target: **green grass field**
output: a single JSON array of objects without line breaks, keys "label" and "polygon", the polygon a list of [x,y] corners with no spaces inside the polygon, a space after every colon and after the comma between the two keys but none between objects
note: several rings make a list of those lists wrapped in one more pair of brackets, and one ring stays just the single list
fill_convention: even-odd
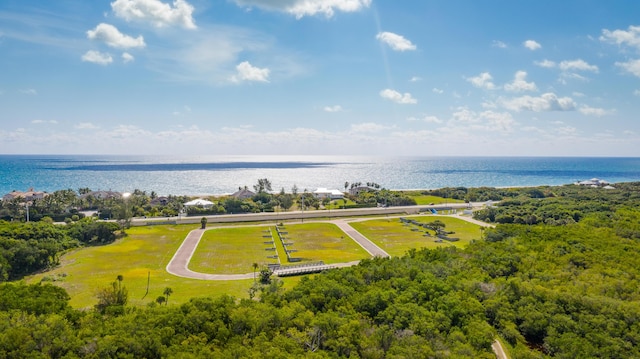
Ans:
[{"label": "green grass field", "polygon": [[[263,267],[278,260],[266,258],[277,252],[264,250],[272,246],[263,243],[271,239],[262,237],[269,234],[263,231],[270,230],[273,235],[280,260],[282,265],[293,264],[287,262],[286,254],[282,245],[278,239],[274,226],[257,226],[245,227],[239,226],[231,228],[217,228],[206,231],[189,265],[189,269],[199,272],[217,274],[239,274],[252,272],[254,262]],[[284,228],[286,241],[294,244],[288,248],[297,250],[291,253],[291,257],[301,258],[301,262],[318,261],[322,260],[327,264],[359,260],[368,257],[368,253],[349,238],[336,225],[323,223],[310,223],[306,224],[285,224]]]},{"label": "green grass field", "polygon": [[464,201],[447,198],[439,197],[435,196],[425,195],[418,191],[406,191],[404,193],[415,200],[417,205],[441,204],[454,203],[464,203]]},{"label": "green grass field", "polygon": [[[193,225],[181,225],[179,226],[159,226],[135,227],[128,230],[128,237],[121,239],[110,245],[83,248],[66,254],[61,259],[61,266],[48,272],[31,276],[26,282],[34,283],[40,282],[44,277],[56,279],[54,283],[66,289],[71,297],[70,305],[77,308],[92,307],[96,302],[96,292],[112,283],[119,274],[123,275],[125,285],[129,292],[129,304],[140,306],[152,302],[161,295],[165,287],[171,287],[173,291],[168,303],[181,303],[198,296],[213,296],[225,293],[239,297],[247,297],[249,288],[254,280],[228,281],[207,281],[182,278],[174,276],[166,272],[165,267],[189,231],[198,227]],[[149,292],[145,297],[148,274],[150,274]]]},{"label": "green grass field", "polygon": [[471,240],[480,238],[480,227],[476,225],[457,218],[443,216],[421,215],[407,217],[424,223],[439,220],[446,225],[445,230],[456,232],[449,237],[458,237],[460,240],[456,242],[443,241],[442,243],[436,243],[436,239],[433,232],[430,230],[431,237],[424,236],[425,230],[414,231],[419,227],[412,225],[406,226],[397,218],[381,219],[353,222],[349,223],[358,231],[392,256],[403,256],[410,248],[433,248],[454,245],[460,247],[466,246]]},{"label": "green grass field", "polygon": [[[135,227],[128,230],[128,236],[108,245],[82,248],[62,255],[60,267],[25,279],[29,283],[36,283],[44,280],[51,281],[67,290],[71,297],[70,305],[77,308],[87,308],[95,305],[97,291],[110,285],[118,275],[123,275],[125,285],[129,291],[129,304],[136,306],[142,306],[152,302],[168,287],[174,289],[168,303],[183,303],[193,297],[226,294],[245,299],[254,279],[234,281],[210,281],[182,278],[166,273],[166,266],[188,233],[198,225],[159,225],[157,226]],[[276,261],[266,257],[274,251],[265,251],[267,238],[262,238],[269,227],[276,236],[273,225],[245,226],[212,229],[206,232],[190,264],[190,269],[207,273],[250,273],[254,262],[262,266]],[[450,245],[465,246],[470,240],[480,238],[479,226],[455,218],[425,215],[411,217],[423,222],[439,219],[446,224],[446,230],[457,232],[451,237],[460,237],[460,242],[436,244],[433,237],[422,237],[423,232],[412,231],[396,218],[374,219],[350,223],[358,230],[391,255],[402,255],[410,248],[433,247]],[[299,224],[285,223],[287,242],[294,242],[290,248],[298,250],[291,255],[307,261],[323,261],[328,264],[353,261],[368,258],[368,254],[336,226],[328,223],[309,223]],[[283,280],[285,289],[298,282],[300,277],[288,277]],[[287,264],[284,249],[276,239],[277,248],[282,264]],[[150,275],[149,289],[147,294],[148,275]]]},{"label": "green grass field", "polygon": [[[274,246],[263,242],[272,240],[268,238],[263,238],[269,230],[276,237],[274,226],[253,226],[249,227],[234,227],[210,229],[205,232],[195,252],[189,265],[189,269],[198,272],[217,274],[236,274],[251,273],[253,269],[253,263],[257,263],[261,267],[274,263],[278,263],[277,259],[271,259],[266,257],[276,255],[276,251],[266,251],[265,248]],[[282,250],[277,252],[281,259],[286,259]]]},{"label": "green grass field", "polygon": [[298,257],[303,259],[303,261],[314,261],[323,260],[326,264],[348,262],[368,258],[369,254],[356,243],[342,232],[337,226],[329,223],[308,223],[306,224],[289,224],[285,226],[286,235],[287,241],[295,243],[289,248],[298,250],[292,253],[292,257]]}]

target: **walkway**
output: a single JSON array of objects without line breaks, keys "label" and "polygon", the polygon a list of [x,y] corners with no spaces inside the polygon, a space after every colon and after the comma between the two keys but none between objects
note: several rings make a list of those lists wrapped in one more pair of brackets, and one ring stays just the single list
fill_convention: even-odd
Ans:
[{"label": "walkway", "polygon": [[375,257],[380,257],[387,258],[391,256],[351,226],[344,220],[334,220],[329,222],[332,223],[339,227],[342,231],[355,241],[364,249],[371,255]]},{"label": "walkway", "polygon": [[[197,229],[188,233],[185,239],[172,258],[166,267],[167,272],[180,277],[203,280],[215,280],[220,281],[237,280],[241,280],[254,278],[255,273],[252,272],[243,274],[210,274],[192,271],[188,269],[188,265],[204,233],[207,229]],[[348,224],[346,219],[338,219],[334,220],[321,222],[334,224],[364,249],[373,257],[379,257],[388,258],[390,255]],[[449,215],[451,216],[486,227],[494,226],[483,222],[464,216],[454,215]],[[336,268],[358,265],[359,261],[344,263],[333,263],[329,267]],[[370,218],[361,218],[355,220],[358,221],[366,220]],[[329,266],[325,266],[317,269],[327,269]],[[273,274],[278,275],[279,270],[276,270]],[[287,271],[286,267],[280,271]],[[208,228],[214,229],[218,227]]]}]

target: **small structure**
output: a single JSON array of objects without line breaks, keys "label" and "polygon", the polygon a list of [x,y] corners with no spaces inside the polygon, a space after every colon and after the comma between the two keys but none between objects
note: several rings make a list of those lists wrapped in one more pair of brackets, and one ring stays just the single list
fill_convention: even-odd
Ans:
[{"label": "small structure", "polygon": [[46,192],[36,191],[32,188],[25,192],[17,191],[15,190],[9,193],[4,195],[2,199],[5,201],[10,201],[19,198],[24,202],[28,202],[32,201],[36,199],[41,199],[48,195]]},{"label": "small structure", "polygon": [[233,197],[237,199],[243,200],[246,199],[251,198],[256,195],[255,194],[255,193],[249,190],[245,187],[246,188],[241,188],[236,192],[231,195]]},{"label": "small structure", "polygon": [[160,206],[158,205],[164,206],[168,204],[169,202],[169,198],[165,196],[160,196],[153,199],[151,199],[150,204],[153,206]]},{"label": "small structure", "polygon": [[122,193],[117,192],[109,190],[110,191],[97,190],[99,191],[92,191],[82,195],[80,198],[85,199],[88,197],[92,197],[96,199],[103,199],[120,198],[122,197]]},{"label": "small structure", "polygon": [[316,198],[321,199],[328,198],[332,200],[345,198],[344,197],[344,193],[336,189],[318,188],[317,190],[313,192],[313,194]]},{"label": "small structure", "polygon": [[200,198],[184,203],[185,208],[186,207],[199,207],[206,208],[208,209],[213,207],[214,203],[210,201]]},{"label": "small structure", "polygon": [[580,181],[576,183],[577,185],[593,187],[604,187],[609,185],[610,184],[608,181],[597,179],[599,178],[591,178],[593,179],[582,181]]}]

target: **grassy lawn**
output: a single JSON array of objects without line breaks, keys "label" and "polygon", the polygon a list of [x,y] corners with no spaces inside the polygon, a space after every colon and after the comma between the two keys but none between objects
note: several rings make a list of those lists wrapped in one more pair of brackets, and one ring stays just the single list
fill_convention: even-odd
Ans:
[{"label": "grassy lawn", "polygon": [[[43,277],[54,278],[54,283],[66,289],[71,297],[70,303],[73,307],[82,308],[92,307],[96,302],[96,293],[99,289],[109,286],[120,273],[124,278],[123,283],[129,291],[129,304],[139,306],[152,302],[161,295],[165,287],[172,287],[173,293],[169,299],[169,304],[187,302],[191,297],[206,296],[216,296],[224,293],[238,297],[247,297],[249,288],[252,284],[252,280],[232,281],[205,281],[182,278],[167,273],[165,267],[189,231],[198,227],[194,225],[180,225],[178,226],[159,226],[135,227],[128,230],[129,236],[109,245],[83,248],[66,254],[61,259],[61,266],[48,272],[32,276],[27,279],[27,283],[36,283],[41,281]],[[145,296],[148,274],[150,274],[149,293]]]},{"label": "grassy lawn", "polygon": [[457,218],[442,216],[423,215],[419,216],[410,216],[406,217],[425,223],[439,220],[446,224],[445,231],[455,231],[449,236],[461,239],[456,242],[442,241],[442,243],[436,243],[437,238],[433,236],[435,234],[430,230],[431,237],[425,235],[425,230],[421,228],[417,231],[411,229],[417,229],[418,227],[414,225],[404,225],[398,218],[380,219],[355,222],[351,222],[350,225],[392,256],[403,256],[410,248],[435,248],[441,246],[449,246],[454,245],[460,247],[466,246],[471,240],[480,238],[480,227],[476,225]]},{"label": "grassy lawn", "polygon": [[464,200],[459,200],[428,195],[424,195],[418,191],[408,191],[404,193],[415,200],[417,205],[441,204],[454,203],[464,203]]},{"label": "grassy lawn", "polygon": [[315,261],[322,260],[327,264],[356,261],[361,259],[368,258],[369,254],[361,247],[342,232],[337,226],[327,223],[309,223],[305,224],[291,224],[285,225],[286,237],[288,242],[295,243],[289,248],[298,250],[292,253],[292,257],[298,257],[303,259],[303,261]]},{"label": "grassy lawn", "polygon": [[[277,263],[276,259],[269,259],[266,257],[276,253],[272,251],[266,251],[265,248],[271,246],[262,243],[270,239],[261,237],[268,234],[264,231],[270,228],[275,238],[277,250],[282,265],[293,264],[287,262],[287,258],[283,248],[277,237],[274,226],[218,228],[206,231],[190,263],[189,268],[195,271],[216,274],[239,274],[253,272],[252,264],[257,263],[261,266],[271,263]],[[289,248],[297,250],[290,256],[301,258],[303,262],[323,260],[326,264],[353,261],[369,257],[363,249],[350,239],[336,225],[323,223],[291,224],[284,224],[286,242],[294,243]]]},{"label": "grassy lawn", "polygon": [[[274,226],[253,226],[251,227],[236,227],[209,229],[204,234],[189,265],[189,269],[198,272],[217,274],[237,274],[250,273],[254,270],[252,266],[255,262],[261,267],[274,263],[278,263],[278,259],[271,259],[266,257],[275,255],[277,251],[268,251],[264,249],[274,245],[263,243],[272,239],[262,237],[269,235],[269,229],[275,238],[276,234]],[[278,251],[281,260],[286,261],[285,251]]]}]

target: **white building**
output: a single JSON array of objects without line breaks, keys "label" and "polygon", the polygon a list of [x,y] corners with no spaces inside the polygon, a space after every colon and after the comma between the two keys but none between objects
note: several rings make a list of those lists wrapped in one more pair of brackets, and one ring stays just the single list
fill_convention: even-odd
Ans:
[{"label": "white building", "polygon": [[332,200],[338,199],[342,199],[344,196],[343,192],[340,191],[336,189],[318,188],[317,190],[313,192],[313,195],[317,198],[321,199],[328,198]]},{"label": "white building", "polygon": [[199,207],[206,208],[208,209],[213,207],[214,203],[210,201],[203,199],[200,198],[184,203],[185,208],[186,207]]}]

